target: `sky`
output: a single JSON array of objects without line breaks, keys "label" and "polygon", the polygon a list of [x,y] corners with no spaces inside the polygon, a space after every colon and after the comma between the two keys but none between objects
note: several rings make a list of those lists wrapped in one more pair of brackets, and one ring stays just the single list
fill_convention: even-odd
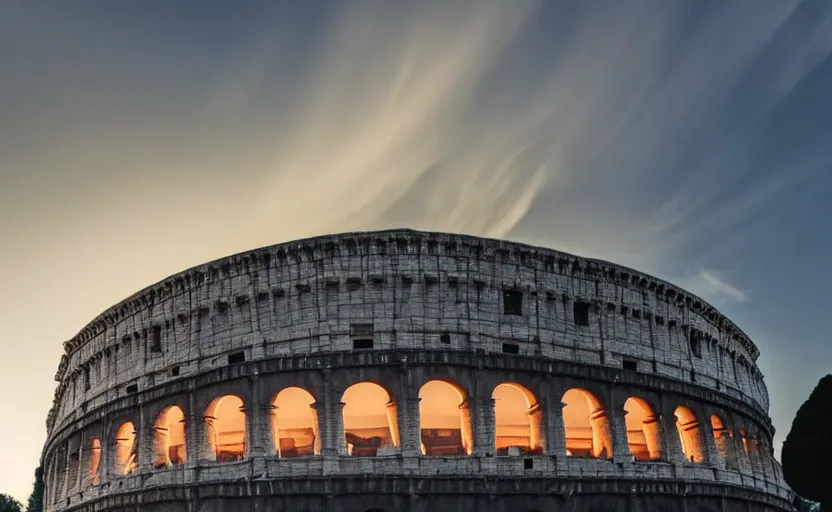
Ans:
[{"label": "sky", "polygon": [[832,371],[832,347],[825,326],[829,306],[832,197],[832,102],[832,3],[824,0],[757,0],[541,1],[525,0],[174,2],[155,0],[45,2],[0,1],[0,343],[3,363],[0,384],[0,490],[25,501],[42,446],[62,345],[100,312],[143,287],[191,266],[252,248],[325,233],[403,227],[506,238],[621,263],[668,280],[700,295],[733,319],[761,348],[759,363],[770,391],[777,453],[796,410],[822,376]]}]

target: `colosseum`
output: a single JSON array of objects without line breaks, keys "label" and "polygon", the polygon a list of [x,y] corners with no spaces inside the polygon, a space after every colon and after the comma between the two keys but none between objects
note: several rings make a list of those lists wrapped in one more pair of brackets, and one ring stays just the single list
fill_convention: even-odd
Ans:
[{"label": "colosseum", "polygon": [[460,235],[394,230],[325,236],[258,249],[211,262],[167,278],[105,311],[67,343],[55,378],[59,383],[47,421],[48,437],[42,454],[48,511],[222,512],[244,510],[267,512],[472,511],[707,512],[792,510],[792,496],[773,453],[767,388],[757,367],[758,349],[739,328],[703,300],[671,284],[618,265],[522,244]]}]

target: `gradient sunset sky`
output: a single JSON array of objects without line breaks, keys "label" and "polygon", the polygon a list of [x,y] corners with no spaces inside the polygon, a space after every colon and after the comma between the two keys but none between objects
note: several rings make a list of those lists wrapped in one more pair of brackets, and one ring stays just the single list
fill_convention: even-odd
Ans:
[{"label": "gradient sunset sky", "polygon": [[832,344],[828,330],[832,251],[832,3],[827,0],[546,1],[518,0],[196,2],[192,1],[38,2],[0,1],[0,386],[0,492],[27,499],[42,446],[62,344],[105,308],[172,273],[224,255],[306,236],[350,230],[407,227],[508,238],[617,262],[661,277],[697,293],[727,314],[756,341],[771,397],[777,453],[797,408],[821,376],[832,371]]}]

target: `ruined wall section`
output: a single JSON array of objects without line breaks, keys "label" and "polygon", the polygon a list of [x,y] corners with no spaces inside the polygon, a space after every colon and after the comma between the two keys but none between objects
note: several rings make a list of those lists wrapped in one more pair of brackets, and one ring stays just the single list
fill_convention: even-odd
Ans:
[{"label": "ruined wall section", "polygon": [[[229,356],[249,360],[282,355],[352,350],[356,330],[372,329],[375,348],[440,348],[449,350],[503,352],[633,369],[689,381],[745,401],[768,413],[768,395],[756,362],[759,352],[743,332],[704,301],[672,285],[624,267],[521,244],[463,236],[400,230],[327,236],[278,245],[208,263],[162,281],[111,308],[65,344],[66,354],[58,368],[56,400],[48,419],[49,429],[130,393],[227,364]],[[507,296],[520,297],[520,314],[507,314]]]}]

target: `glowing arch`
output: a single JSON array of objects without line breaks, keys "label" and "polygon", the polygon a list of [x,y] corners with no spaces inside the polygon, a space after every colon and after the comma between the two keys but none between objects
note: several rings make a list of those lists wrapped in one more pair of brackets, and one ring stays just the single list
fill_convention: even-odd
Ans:
[{"label": "glowing arch", "polygon": [[662,458],[662,449],[660,423],[652,407],[643,399],[636,397],[629,397],[624,406],[628,445],[630,452],[636,460],[657,460]]},{"label": "glowing arch", "polygon": [[576,457],[609,458],[613,457],[613,449],[610,423],[605,410],[598,399],[590,392],[584,389],[572,388],[565,392],[562,398],[564,404],[563,413],[563,422],[565,431],[567,455]]},{"label": "glowing arch", "polygon": [[471,416],[468,403],[465,399],[466,395],[462,390],[447,382],[439,380],[433,380],[424,384],[419,390],[420,408],[420,427],[421,447],[423,455],[434,456],[473,455],[473,435],[471,423]]},{"label": "glowing arch", "polygon": [[126,422],[120,426],[116,433],[115,446],[115,471],[116,475],[129,475],[136,471],[137,467],[138,441],[136,434],[135,428],[132,422]]},{"label": "glowing arch", "polygon": [[494,401],[495,437],[497,455],[541,454],[543,450],[542,437],[542,415],[541,410],[533,393],[523,386],[515,383],[500,383],[491,394]]},{"label": "glowing arch", "polygon": [[224,461],[231,461],[244,459],[246,452],[246,416],[243,400],[235,395],[226,395],[213,400],[205,412],[205,433],[209,451],[208,456],[209,460]]},{"label": "glowing arch", "polygon": [[305,456],[318,455],[321,451],[317,412],[312,406],[315,402],[314,398],[307,390],[297,387],[289,387],[280,391],[272,401],[271,418],[272,433],[275,453],[282,458],[288,458]]},{"label": "glowing arch", "polygon": [[354,456],[375,456],[395,453],[399,445],[396,404],[391,401],[390,396],[385,389],[377,384],[369,382],[360,382],[349,387],[341,397],[344,404],[343,417],[345,440],[348,454]]},{"label": "glowing arch", "polygon": [[153,466],[157,468],[179,465],[186,463],[186,443],[185,418],[181,409],[177,406],[169,406],[159,415],[154,425],[154,443]]},{"label": "glowing arch", "polygon": [[694,463],[703,463],[705,458],[700,425],[698,419],[693,411],[689,408],[685,406],[678,406],[674,412],[676,419],[676,425],[683,453],[686,461]]}]

